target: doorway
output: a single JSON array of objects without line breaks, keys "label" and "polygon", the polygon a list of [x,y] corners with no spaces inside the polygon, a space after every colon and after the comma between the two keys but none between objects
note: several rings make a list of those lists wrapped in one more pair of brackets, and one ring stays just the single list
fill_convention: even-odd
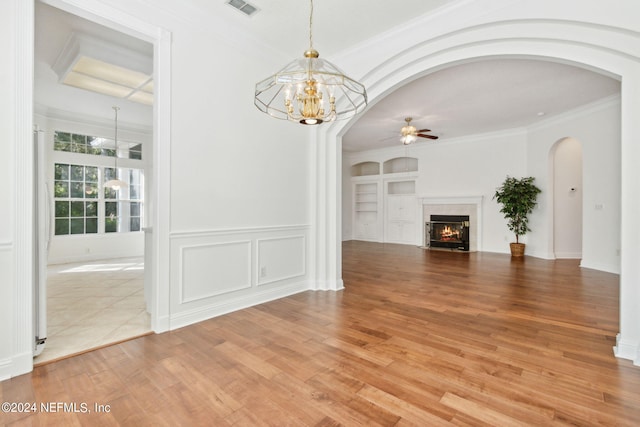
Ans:
[{"label": "doorway", "polygon": [[552,148],[553,166],[553,243],[555,259],[581,259],[582,255],[583,182],[582,172],[583,167],[581,142],[573,138],[564,138],[556,143]]},{"label": "doorway", "polygon": [[[149,75],[153,76],[153,45],[147,42],[40,2],[35,1],[34,100],[34,121],[44,134],[42,145],[44,161],[38,165],[49,195],[39,194],[43,205],[47,205],[50,215],[40,227],[41,243],[49,247],[41,261],[46,267],[42,280],[47,294],[42,310],[46,310],[46,345],[33,362],[41,363],[140,335],[151,331],[148,288],[150,272],[144,267],[149,249],[144,229],[150,222],[145,202],[149,200],[149,186],[144,183],[145,171],[152,171],[153,106],[129,97],[125,99],[60,83],[68,75],[77,73],[86,78],[86,73],[72,64],[60,72],[65,47],[76,38],[87,37],[77,42],[81,52],[104,61],[100,49],[114,49],[126,45],[126,55],[138,53],[151,55]],[[117,173],[118,177],[126,180],[126,189],[115,192],[105,189],[104,184],[110,173]],[[120,122],[112,120],[114,104],[120,107]]]}]

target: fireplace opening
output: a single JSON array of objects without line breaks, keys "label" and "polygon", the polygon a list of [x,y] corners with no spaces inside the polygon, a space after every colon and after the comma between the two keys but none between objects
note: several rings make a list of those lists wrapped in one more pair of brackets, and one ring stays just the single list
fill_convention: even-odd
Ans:
[{"label": "fireplace opening", "polygon": [[469,251],[469,216],[451,215],[430,215],[430,221],[425,224],[426,237],[425,242],[426,246],[430,248],[442,248],[463,251]]}]

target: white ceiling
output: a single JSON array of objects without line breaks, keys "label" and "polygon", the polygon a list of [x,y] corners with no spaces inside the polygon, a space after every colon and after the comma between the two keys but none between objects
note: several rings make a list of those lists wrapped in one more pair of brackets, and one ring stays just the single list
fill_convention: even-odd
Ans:
[{"label": "white ceiling", "polygon": [[153,58],[153,48],[151,44],[81,18],[37,1],[35,6],[34,81],[34,99],[36,112],[59,118],[67,117],[70,113],[85,120],[105,119],[113,120],[113,105],[120,106],[120,122],[123,127],[147,129],[152,127],[152,107],[127,100],[104,95],[65,85],[59,82],[59,77],[52,67],[73,32],[95,37],[114,47],[123,46],[131,51],[139,53],[141,57]]},{"label": "white ceiling", "polygon": [[620,89],[619,81],[594,72],[568,65],[546,61],[526,59],[490,59],[450,67],[418,79],[398,89],[368,109],[343,137],[343,148],[347,151],[360,151],[402,144],[399,135],[405,117],[413,117],[412,125],[419,129],[428,128],[441,139],[435,141],[419,138],[417,143],[432,144],[451,138],[528,126],[562,113],[619,93]]},{"label": "white ceiling", "polygon": [[[492,59],[463,64],[435,72],[405,85],[370,107],[342,138],[345,151],[357,151],[400,144],[398,134],[406,116],[413,116],[416,128],[429,128],[441,138],[435,143],[451,138],[525,126],[594,101],[619,93],[619,82],[606,76],[564,64],[522,59]],[[436,13],[440,8],[452,6],[460,0],[397,0],[393,1],[349,0],[315,0],[313,23],[314,46],[324,57],[328,57],[427,13]],[[158,8],[189,8],[204,16],[216,16],[243,32],[250,38],[273,47],[294,59],[308,47],[309,2],[302,0],[249,0],[260,11],[250,18],[228,5],[225,0],[191,0],[184,2],[158,1]],[[152,45],[36,2],[36,84],[56,84],[49,71],[71,30],[82,32],[150,54]],[[137,106],[131,106],[131,120],[149,123],[151,112],[136,112]],[[109,116],[111,109],[108,101],[92,105]]]},{"label": "white ceiling", "polygon": [[[400,25],[418,16],[433,12],[450,4],[456,3],[461,0],[375,0],[313,0],[313,44],[322,57],[327,57]],[[192,0],[203,13],[209,13],[221,16],[235,27],[293,58],[301,56],[308,47],[309,41],[309,22],[310,4],[309,0],[242,0],[257,7],[260,11],[249,17],[226,4],[228,0]]]}]

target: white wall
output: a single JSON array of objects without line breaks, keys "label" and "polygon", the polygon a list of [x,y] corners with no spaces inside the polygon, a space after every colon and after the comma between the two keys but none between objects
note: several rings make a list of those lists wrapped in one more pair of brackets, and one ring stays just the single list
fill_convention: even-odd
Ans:
[{"label": "white wall", "polygon": [[[572,137],[580,141],[583,151],[583,179],[582,266],[616,273],[620,272],[621,195],[620,166],[621,159],[620,134],[620,99],[616,97],[583,108],[560,117],[550,119],[530,130],[528,139],[527,166],[528,174],[536,177],[536,182],[546,189],[552,184],[552,148],[557,141],[567,137]],[[531,218],[531,227],[541,231],[535,234],[529,242],[531,253],[544,258],[553,258],[553,192],[540,194],[540,203]],[[602,233],[600,227],[606,223],[611,232]]]},{"label": "white wall", "polygon": [[[508,242],[515,240],[506,226],[506,222],[500,213],[498,205],[492,199],[495,190],[508,174],[514,176],[521,176],[526,173],[526,132],[522,129],[448,140],[444,138],[435,142],[419,142],[406,149],[402,146],[395,148],[345,154],[345,160],[349,166],[365,161],[377,161],[381,163],[392,158],[406,156],[418,158],[418,176],[416,180],[416,203],[420,203],[419,197],[483,197],[482,213],[483,247],[479,250],[493,252],[509,252]],[[344,195],[343,218],[351,213],[352,205],[351,198]],[[350,168],[344,167],[343,182],[351,183]],[[416,242],[422,242],[422,225],[418,224]],[[418,205],[417,210],[422,211]],[[348,238],[353,238],[352,233]]]},{"label": "white wall", "polygon": [[[168,312],[160,321],[171,329],[241,308],[308,289],[310,265],[309,168],[309,129],[269,117],[258,111],[253,104],[255,83],[274,73],[290,60],[253,40],[246,40],[224,19],[246,19],[231,10],[229,17],[214,16],[207,12],[207,2],[199,1],[186,5],[170,2],[161,10],[142,8],[138,15],[172,32],[170,191],[168,257],[158,261],[169,266]],[[287,259],[294,260],[291,273],[272,276]],[[291,241],[295,241],[300,257],[292,257]],[[268,246],[260,242],[275,238]]]}]

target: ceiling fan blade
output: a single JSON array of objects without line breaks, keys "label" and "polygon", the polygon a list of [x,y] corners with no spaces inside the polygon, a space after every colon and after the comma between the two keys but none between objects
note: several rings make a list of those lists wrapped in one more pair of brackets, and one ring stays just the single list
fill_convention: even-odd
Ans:
[{"label": "ceiling fan blade", "polygon": [[428,129],[421,129],[416,131],[418,133],[430,132],[432,130]]},{"label": "ceiling fan blade", "polygon": [[434,139],[434,140],[439,138],[438,137],[438,136],[422,134],[417,134],[416,136],[425,138]]}]

